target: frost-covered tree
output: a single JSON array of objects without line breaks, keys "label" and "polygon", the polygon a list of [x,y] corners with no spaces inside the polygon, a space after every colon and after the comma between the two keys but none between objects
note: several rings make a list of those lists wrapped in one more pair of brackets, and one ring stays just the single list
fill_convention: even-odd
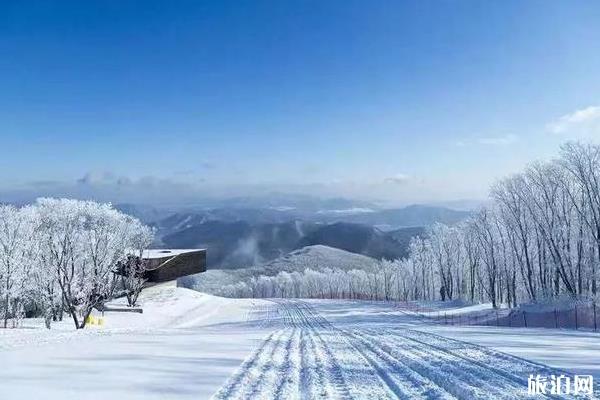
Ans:
[{"label": "frost-covered tree", "polygon": [[135,255],[128,255],[125,260],[119,261],[117,264],[115,272],[120,277],[121,285],[123,289],[123,292],[127,299],[128,305],[130,307],[136,306],[138,298],[146,282],[146,261],[140,257]]},{"label": "frost-covered tree", "polygon": [[8,325],[10,319],[16,325],[19,319],[23,317],[25,303],[31,287],[31,271],[34,248],[32,240],[33,226],[30,210],[22,210],[12,206],[0,206],[0,303],[1,307],[0,312],[5,329]]},{"label": "frost-covered tree", "polygon": [[[595,260],[600,259],[600,146],[596,145],[576,143],[568,143],[562,147],[560,163],[571,183],[566,188],[567,193],[581,221],[586,227],[593,240],[595,249]],[[590,266],[590,289],[593,295],[597,295],[598,267],[596,262],[592,262]]]},{"label": "frost-covered tree", "polygon": [[117,211],[109,204],[99,204],[94,202],[65,199],[39,199],[34,205],[39,221],[37,232],[37,238],[40,242],[39,250],[41,262],[54,272],[65,309],[70,314],[77,329],[85,327],[86,321],[93,308],[111,298],[118,279],[114,273],[116,265],[124,260],[138,245],[139,230],[141,225],[138,221]]},{"label": "frost-covered tree", "polygon": [[129,223],[129,243],[132,244],[131,253],[125,259],[118,262],[116,272],[121,278],[121,284],[124,290],[129,306],[132,307],[136,305],[139,296],[146,282],[146,263],[143,258],[144,251],[149,247],[153,240],[153,233],[151,229],[145,226],[137,220],[131,220]]},{"label": "frost-covered tree", "polygon": [[[32,205],[20,208],[12,206],[0,206],[0,315],[3,327],[7,327],[11,320],[14,326],[24,314],[26,306],[31,310],[41,310],[48,328],[52,320],[61,319],[64,311],[72,317],[76,328],[83,328],[92,309],[112,297],[118,279],[115,272],[127,257],[139,257],[152,240],[152,231],[137,220],[114,209],[110,204],[64,199],[39,199]],[[130,288],[131,300],[134,304],[144,279],[138,274],[126,275],[125,287]]]}]

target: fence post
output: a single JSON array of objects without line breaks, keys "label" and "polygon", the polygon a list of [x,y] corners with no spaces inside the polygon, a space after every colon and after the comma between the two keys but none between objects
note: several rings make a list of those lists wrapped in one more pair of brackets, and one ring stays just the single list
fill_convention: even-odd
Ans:
[{"label": "fence post", "polygon": [[594,325],[594,329],[595,333],[597,331],[597,327],[596,312],[596,305],[594,300],[593,305],[593,309]]},{"label": "fence post", "polygon": [[577,331],[578,329],[578,318],[577,305],[575,305],[575,327]]},{"label": "fence post", "polygon": [[526,315],[526,311],[523,311],[524,326],[527,328],[527,322]]},{"label": "fence post", "polygon": [[498,328],[499,324],[499,321],[498,310],[496,310],[496,325]]}]

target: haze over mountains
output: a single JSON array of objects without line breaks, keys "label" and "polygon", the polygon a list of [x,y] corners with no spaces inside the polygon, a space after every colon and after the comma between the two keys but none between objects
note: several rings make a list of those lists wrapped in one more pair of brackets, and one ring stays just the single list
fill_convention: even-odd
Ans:
[{"label": "haze over mountains", "polygon": [[281,195],[275,198],[263,199],[236,198],[219,203],[217,207],[202,207],[170,209],[124,204],[116,206],[121,210],[137,217],[156,228],[157,239],[155,245],[159,247],[178,248],[208,248],[208,268],[238,268],[265,264],[291,252],[308,246],[321,245],[339,249],[377,259],[396,259],[406,256],[410,239],[415,236],[426,234],[426,228],[436,222],[455,224],[468,216],[470,212],[435,206],[416,205],[393,209],[382,209],[373,204],[342,199],[321,200],[307,196],[298,197]]}]

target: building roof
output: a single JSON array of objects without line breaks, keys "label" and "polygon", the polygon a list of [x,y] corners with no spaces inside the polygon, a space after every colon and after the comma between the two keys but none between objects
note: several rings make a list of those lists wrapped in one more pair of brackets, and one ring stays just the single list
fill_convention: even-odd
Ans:
[{"label": "building roof", "polygon": [[142,258],[147,259],[157,259],[169,257],[187,253],[191,253],[201,251],[207,251],[204,249],[147,249],[142,253]]}]

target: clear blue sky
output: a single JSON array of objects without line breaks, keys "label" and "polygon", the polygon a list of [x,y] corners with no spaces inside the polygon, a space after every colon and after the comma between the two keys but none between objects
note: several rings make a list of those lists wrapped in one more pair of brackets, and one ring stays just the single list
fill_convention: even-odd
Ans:
[{"label": "clear blue sky", "polygon": [[213,194],[276,190],[383,199],[394,203],[484,197],[490,183],[535,159],[552,157],[562,141],[575,138],[590,140],[600,137],[600,51],[600,2],[560,1],[172,1],[3,1],[0,8],[0,191],[5,194],[27,191],[44,194],[50,188],[67,191],[71,185],[132,186],[167,183],[182,190],[189,186]]}]

